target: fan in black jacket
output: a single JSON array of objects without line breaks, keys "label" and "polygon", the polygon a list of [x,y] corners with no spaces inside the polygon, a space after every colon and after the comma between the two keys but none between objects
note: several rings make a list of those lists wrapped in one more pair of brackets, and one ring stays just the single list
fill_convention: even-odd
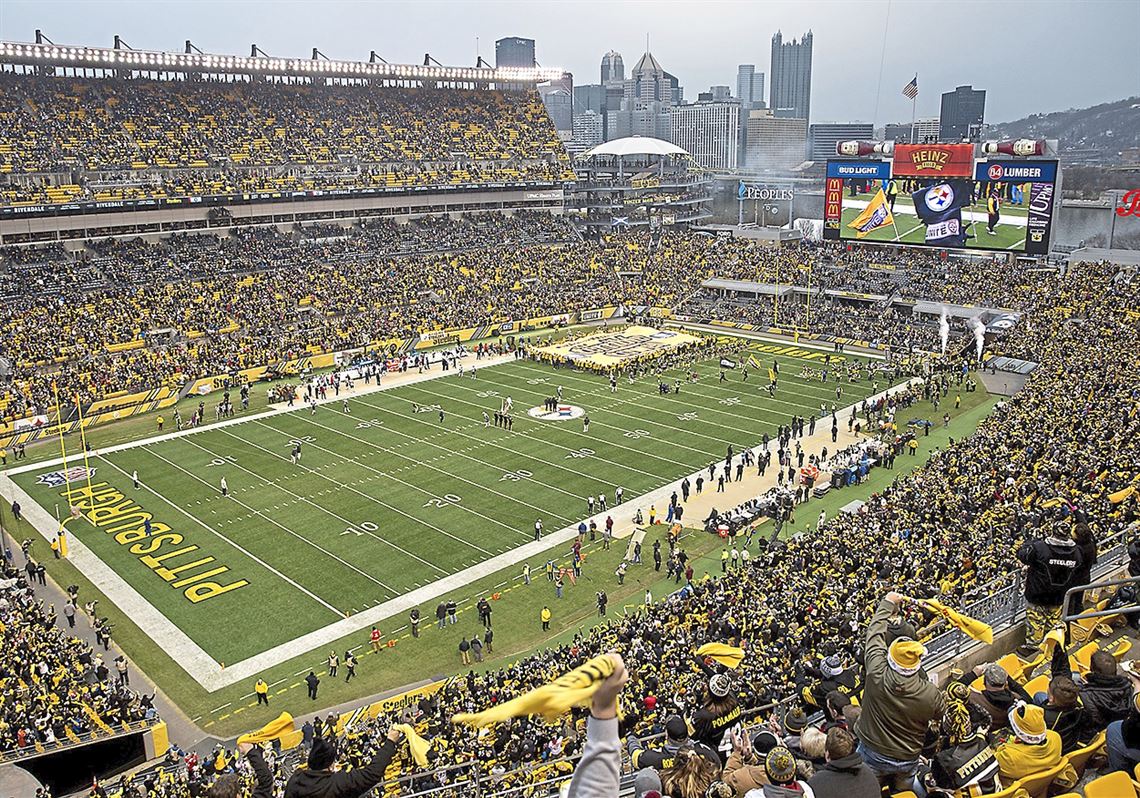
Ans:
[{"label": "fan in black jacket", "polygon": [[308,758],[308,767],[295,772],[286,786],[284,798],[356,798],[365,794],[384,779],[384,774],[395,754],[395,744],[403,734],[394,728],[389,730],[387,737],[372,760],[363,767],[346,772],[339,772],[332,770],[337,754],[335,745],[324,738],[317,738]]}]

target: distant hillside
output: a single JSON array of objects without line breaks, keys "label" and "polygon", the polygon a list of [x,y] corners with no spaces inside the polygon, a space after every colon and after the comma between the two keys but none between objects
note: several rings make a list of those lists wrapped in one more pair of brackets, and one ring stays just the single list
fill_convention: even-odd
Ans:
[{"label": "distant hillside", "polygon": [[1060,139],[1062,155],[1069,152],[1077,162],[1116,162],[1120,151],[1140,146],[1140,96],[1127,99],[1082,109],[1072,109],[1044,114],[1036,114],[1014,121],[987,125],[986,138],[1001,139],[1031,138]]}]

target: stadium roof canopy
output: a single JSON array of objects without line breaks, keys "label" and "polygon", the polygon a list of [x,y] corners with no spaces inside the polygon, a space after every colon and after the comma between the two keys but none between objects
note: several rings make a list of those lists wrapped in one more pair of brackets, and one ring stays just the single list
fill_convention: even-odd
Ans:
[{"label": "stadium roof canopy", "polygon": [[434,64],[420,65],[390,64],[381,60],[351,61],[317,58],[315,52],[313,58],[281,58],[252,54],[248,57],[194,52],[179,53],[137,50],[125,47],[108,48],[0,41],[0,66],[8,65],[37,72],[47,67],[61,71],[98,70],[109,70],[122,77],[132,74],[148,74],[193,73],[205,75],[233,74],[315,79],[329,78],[396,82],[421,81],[474,84],[530,84],[557,79],[564,74],[561,68],[519,68],[451,67]]},{"label": "stadium roof canopy", "polygon": [[583,157],[606,156],[652,155],[662,156],[677,155],[689,155],[686,150],[669,142],[651,137],[634,136],[617,139],[600,144],[583,153]]}]

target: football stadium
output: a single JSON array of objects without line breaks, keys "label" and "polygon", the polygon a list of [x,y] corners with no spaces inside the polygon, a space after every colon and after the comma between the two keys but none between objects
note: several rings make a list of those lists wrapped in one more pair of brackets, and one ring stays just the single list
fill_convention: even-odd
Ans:
[{"label": "football stadium", "polygon": [[[532,39],[498,40],[495,66],[330,59],[206,53],[188,39],[183,52],[53,42],[38,29],[34,41],[0,41],[0,461],[0,796],[119,798],[301,798],[305,796],[842,798],[1098,798],[1140,795],[1140,670],[1131,663],[1140,618],[1139,281],[1135,249],[1064,243],[1091,208],[1131,235],[1136,213],[1063,195],[1070,145],[1053,138],[988,139],[980,123],[961,136],[847,139],[781,175],[752,167],[770,125],[792,122],[773,55],[772,111],[736,96],[660,106],[673,78],[648,51],[626,80],[617,52],[603,59],[604,115],[580,107],[567,70],[538,65]],[[684,126],[725,103],[742,139],[726,167]],[[744,224],[746,201],[780,196],[770,224]],[[650,135],[663,114],[671,134]]]}]

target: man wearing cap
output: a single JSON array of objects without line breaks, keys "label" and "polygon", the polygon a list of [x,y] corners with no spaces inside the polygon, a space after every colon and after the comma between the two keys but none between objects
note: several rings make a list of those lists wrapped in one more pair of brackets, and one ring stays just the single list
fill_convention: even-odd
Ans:
[{"label": "man wearing cap", "polygon": [[860,740],[858,752],[880,782],[897,791],[910,789],[917,769],[929,721],[942,716],[945,706],[944,696],[931,682],[921,666],[921,659],[927,649],[910,637],[898,637],[887,646],[887,624],[905,598],[892,591],[880,601],[868,626],[865,648],[865,682],[861,713],[853,729]]},{"label": "man wearing cap", "polygon": [[1055,525],[1044,539],[1033,539],[1025,541],[1017,552],[1018,559],[1027,566],[1025,580],[1026,618],[1026,640],[1018,653],[1030,657],[1038,652],[1047,633],[1059,623],[1065,594],[1069,588],[1077,584],[1075,577],[1083,563],[1083,554],[1072,538],[1067,524],[1060,523]]},{"label": "man wearing cap", "polygon": [[849,696],[858,696],[862,689],[860,668],[845,668],[841,656],[833,653],[822,660],[818,669],[808,667],[806,675],[815,679],[814,683],[810,683],[802,688],[801,697],[805,705],[813,710],[823,708],[828,693],[836,690]]},{"label": "man wearing cap", "polygon": [[973,674],[983,676],[983,685],[981,690],[971,690],[971,703],[989,714],[991,721],[991,729],[997,730],[1008,727],[1008,712],[1018,701],[1031,702],[1031,698],[1017,682],[1012,680],[1001,665],[993,663],[976,668]]},{"label": "man wearing cap", "polygon": [[634,769],[645,768],[653,768],[659,771],[672,768],[677,750],[683,746],[687,746],[719,768],[721,764],[720,759],[715,751],[702,743],[690,740],[688,724],[680,715],[671,715],[665,721],[665,744],[662,750],[646,749],[639,739],[632,733],[627,735],[627,748]]},{"label": "man wearing cap", "polygon": [[307,768],[297,770],[287,782],[284,798],[351,798],[362,795],[384,779],[384,775],[395,754],[395,744],[403,735],[398,729],[391,728],[375,756],[365,766],[348,771],[334,771],[337,754],[335,743],[324,737],[317,737],[309,754]]},{"label": "man wearing cap", "polygon": [[[1062,743],[1058,732],[1047,729],[1043,709],[1035,705],[1018,702],[1008,713],[1009,724],[1014,736],[996,748],[995,754],[998,761],[1000,775],[1005,785],[1028,775],[1048,770],[1059,764],[1062,756]],[[1062,784],[1075,785],[1075,772],[1070,764],[1068,771],[1058,775],[1057,781]]]}]

